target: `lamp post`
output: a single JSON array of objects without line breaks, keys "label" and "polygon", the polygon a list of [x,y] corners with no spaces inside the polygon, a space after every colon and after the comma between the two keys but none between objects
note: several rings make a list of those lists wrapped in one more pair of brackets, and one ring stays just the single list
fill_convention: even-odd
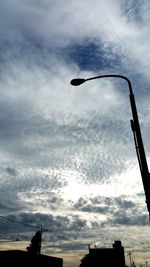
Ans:
[{"label": "lamp post", "polygon": [[147,163],[144,147],[141,133],[138,116],[135,99],[134,96],[132,88],[131,82],[127,77],[122,75],[117,75],[113,74],[111,75],[102,75],[89,78],[85,79],[81,78],[74,79],[70,81],[71,85],[76,86],[80,85],[85,82],[88,81],[97,79],[102,78],[119,78],[125,80],[128,84],[129,92],[129,96],[132,114],[132,118],[133,117],[130,121],[131,123],[131,127],[133,134],[135,145],[136,151],[140,169],[143,185],[145,193],[147,207],[149,214],[149,218],[150,216],[150,176]]}]

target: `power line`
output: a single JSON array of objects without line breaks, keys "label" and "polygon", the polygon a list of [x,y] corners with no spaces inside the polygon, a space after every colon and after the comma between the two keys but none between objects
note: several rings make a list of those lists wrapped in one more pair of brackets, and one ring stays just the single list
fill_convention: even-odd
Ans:
[{"label": "power line", "polygon": [[4,216],[0,215],[0,219],[1,217],[2,219],[10,221],[16,223],[23,225],[27,227],[36,228],[37,230],[37,226],[35,226],[25,223],[12,219],[9,218]]},{"label": "power line", "polygon": [[19,239],[13,240],[15,239],[11,240],[0,240],[0,243],[7,243],[18,242],[21,241],[19,242],[23,241]]},{"label": "power line", "polygon": [[10,221],[16,223],[21,224],[27,227],[30,227],[35,229],[36,227],[36,229],[40,227],[42,227],[42,228],[44,232],[48,232],[49,230],[47,228],[43,228],[40,224],[40,226],[35,226],[25,223],[12,219],[9,218],[5,216],[0,215],[0,219],[1,217],[2,219]]}]

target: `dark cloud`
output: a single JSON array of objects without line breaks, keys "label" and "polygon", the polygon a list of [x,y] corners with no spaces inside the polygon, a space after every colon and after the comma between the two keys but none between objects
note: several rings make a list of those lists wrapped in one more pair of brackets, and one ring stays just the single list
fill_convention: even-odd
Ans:
[{"label": "dark cloud", "polygon": [[137,23],[141,23],[143,20],[144,19],[142,15],[142,7],[143,1],[141,0],[137,0],[136,2],[132,1],[124,0],[126,1],[121,1],[122,12],[124,13],[130,22],[134,22],[136,21]]},{"label": "dark cloud", "polygon": [[111,221],[112,225],[118,225],[135,226],[147,226],[149,224],[148,219],[148,215],[146,214],[139,214],[136,210],[132,210],[132,214],[130,211],[130,213],[119,211],[113,214],[114,215],[114,219]]},{"label": "dark cloud", "polygon": [[13,176],[15,176],[19,173],[18,172],[16,169],[10,167],[7,167],[6,170],[7,173]]},{"label": "dark cloud", "polygon": [[80,43],[75,44],[75,43],[66,48],[65,49],[64,53],[66,60],[74,63],[78,65],[81,70],[91,70],[91,69],[95,71],[97,70],[101,70],[101,71],[109,68],[111,69],[112,68],[117,70],[120,66],[121,62],[121,55],[117,55],[117,51],[113,51],[113,48],[109,44],[103,43],[99,40],[89,39],[85,40],[84,40]]},{"label": "dark cloud", "polygon": [[114,214],[116,210],[119,211],[119,212],[129,210],[127,211],[135,210],[136,205],[133,201],[126,199],[126,196],[115,197],[109,198],[111,197],[101,197],[97,196],[99,197],[89,198],[80,198],[77,203],[74,204],[74,208],[80,211],[87,212],[91,213],[90,212],[102,214],[107,214],[107,215],[111,214],[114,216],[115,216]]},{"label": "dark cloud", "polygon": [[131,209],[135,207],[136,205],[133,201],[124,199],[121,198],[123,197],[118,197],[116,198],[115,199],[115,200],[120,209]]},{"label": "dark cloud", "polygon": [[100,201],[95,201],[95,199],[88,199],[80,198],[77,203],[74,204],[74,208],[80,211],[87,212],[92,213],[90,212],[103,214],[108,213],[109,209],[109,208],[106,204],[105,206],[104,199],[102,198],[98,200]]},{"label": "dark cloud", "polygon": [[30,210],[37,210],[38,206],[40,207],[56,210],[58,206],[63,205],[63,200],[60,196],[59,192],[60,188],[64,186],[65,182],[63,181],[54,174],[50,175],[46,173],[42,173],[40,169],[39,171],[32,169],[25,171],[28,173],[24,173],[24,168],[19,166],[21,170],[17,171],[9,167],[6,168],[4,174],[6,178],[1,180],[0,195],[0,202],[1,212],[5,214],[10,213],[16,211],[24,211],[25,209]]},{"label": "dark cloud", "polygon": [[[133,226],[137,226],[139,225],[144,226],[148,225],[148,217],[145,213],[144,210],[141,214],[140,206],[131,200],[128,199],[127,196],[121,196],[116,198],[112,197],[112,198],[107,197],[87,198],[80,198],[77,203],[74,204],[74,209],[87,213],[95,213],[98,215],[105,215],[106,219],[105,223],[101,223],[101,227],[105,227],[106,225],[117,226],[115,225]],[[94,223],[94,220],[92,223],[92,227],[97,228],[100,224],[96,225],[96,219]]]},{"label": "dark cloud", "polygon": [[[4,179],[6,180],[2,183],[1,181],[0,194],[0,205],[1,213],[3,214],[7,214],[7,213],[16,211],[16,212],[23,209],[24,207],[24,205],[20,199],[19,200],[18,194],[18,190],[19,186],[16,181],[14,181],[16,176],[14,177],[12,176],[12,172],[11,175],[10,180]],[[10,177],[10,172],[9,175]]]},{"label": "dark cloud", "polygon": [[0,229],[2,237],[3,238],[7,237],[11,238],[11,236],[13,237],[18,234],[19,235],[23,235],[24,239],[25,237],[25,232],[26,234],[26,240],[29,236],[29,234],[37,229],[41,226],[43,227],[43,231],[46,233],[45,238],[45,240],[58,241],[63,239],[64,240],[68,240],[72,237],[71,236],[75,237],[76,234],[80,232],[86,228],[86,220],[78,218],[80,217],[78,216],[57,216],[39,213],[17,213],[19,214],[14,214],[7,216],[6,215],[6,219],[1,217],[0,220]]}]

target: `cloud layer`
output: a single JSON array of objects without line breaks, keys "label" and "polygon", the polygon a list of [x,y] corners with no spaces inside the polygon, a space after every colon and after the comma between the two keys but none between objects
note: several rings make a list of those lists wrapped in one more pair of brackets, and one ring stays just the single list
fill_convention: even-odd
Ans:
[{"label": "cloud layer", "polygon": [[[11,219],[36,226],[42,225],[47,230],[43,247],[44,253],[59,253],[66,258],[66,266],[73,267],[74,261],[72,251],[79,257],[86,252],[86,245],[96,239],[99,232],[99,242],[102,246],[107,237],[108,245],[120,238],[127,248],[132,247],[139,251],[149,250],[142,244],[147,242],[146,234],[148,230],[148,217],[142,183],[134,146],[134,142],[130,126],[131,113],[127,85],[124,81],[115,79],[99,80],[87,83],[78,88],[70,86],[70,80],[75,77],[89,77],[109,73],[116,73],[128,76],[131,80],[135,94],[148,162],[150,153],[149,136],[149,69],[150,65],[149,30],[149,17],[150,3],[145,1],[112,0],[74,1],[33,1],[0,1],[0,33],[1,37],[0,52],[0,88],[1,92],[0,105],[0,203],[1,215]],[[20,237],[25,241],[29,240],[33,231],[20,224],[17,228],[14,222],[0,218],[0,225],[2,238],[9,239]],[[126,227],[133,236],[127,242],[126,233]],[[138,240],[141,230],[143,243]],[[102,228],[104,235],[98,231]]]}]

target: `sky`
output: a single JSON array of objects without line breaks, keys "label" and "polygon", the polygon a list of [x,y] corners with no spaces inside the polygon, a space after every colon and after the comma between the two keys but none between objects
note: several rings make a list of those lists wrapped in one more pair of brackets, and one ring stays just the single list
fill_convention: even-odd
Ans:
[{"label": "sky", "polygon": [[[0,249],[13,249],[17,248],[25,250],[36,230],[41,226],[43,227],[42,253],[63,258],[65,267],[78,267],[81,259],[88,251],[88,245],[102,247],[112,247],[113,240],[120,240],[125,249],[126,263],[130,264],[128,254],[130,250],[136,265],[150,261],[149,221],[142,181],[138,164],[130,121],[132,117],[129,99],[128,85],[123,79],[108,78],[90,81],[78,87],[70,86],[70,80],[77,77],[87,78],[99,75],[110,74],[118,74],[126,76],[130,79],[135,96],[148,165],[150,162],[150,144],[149,139],[150,127],[150,107],[149,103],[150,95],[149,89],[150,81],[149,71],[150,67],[150,1],[145,0],[6,0],[0,0],[0,153]],[[16,238],[21,241],[15,242]]]}]

